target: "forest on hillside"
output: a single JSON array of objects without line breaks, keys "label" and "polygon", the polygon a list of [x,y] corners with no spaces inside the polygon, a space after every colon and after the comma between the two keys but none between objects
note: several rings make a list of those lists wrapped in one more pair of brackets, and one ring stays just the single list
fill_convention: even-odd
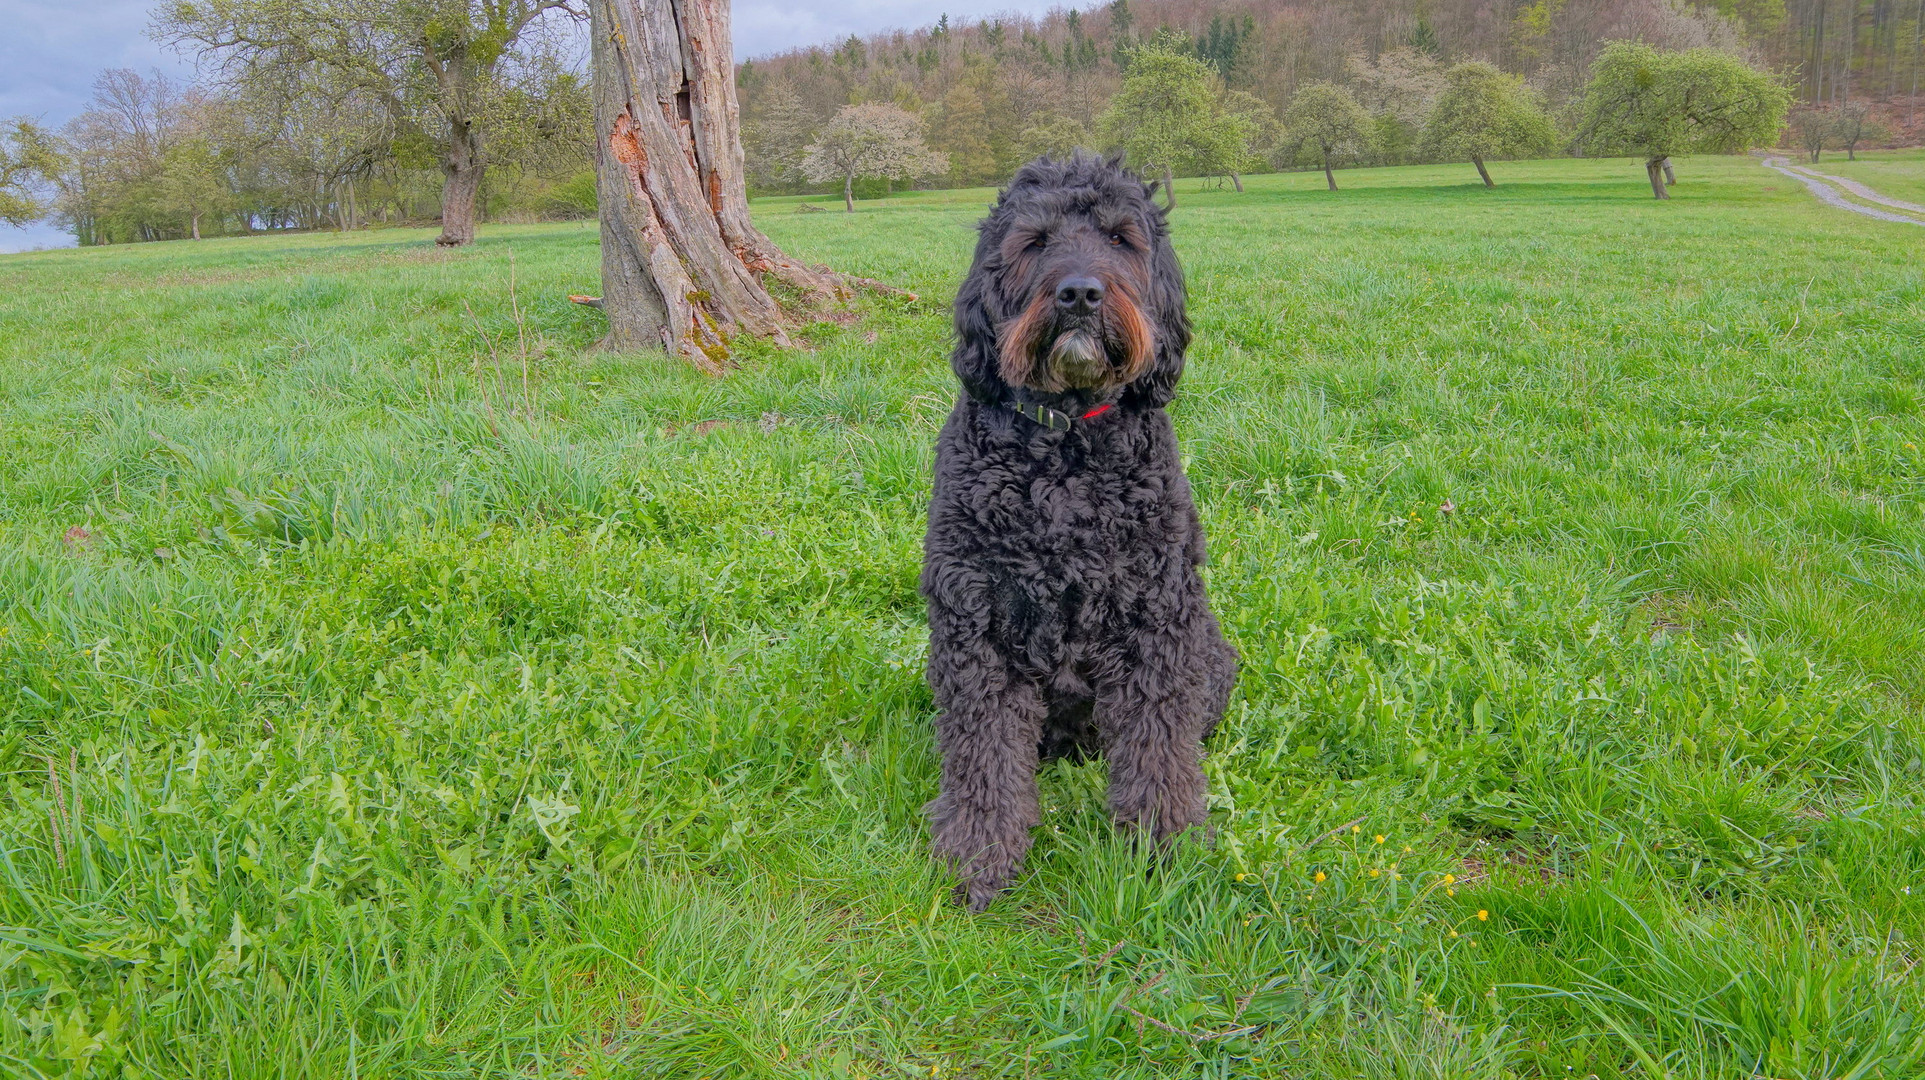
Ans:
[{"label": "forest on hillside", "polygon": [[1094,132],[1135,49],[1149,40],[1176,45],[1210,64],[1226,90],[1253,94],[1281,115],[1300,85],[1328,81],[1345,87],[1373,114],[1378,130],[1362,160],[1385,165],[1423,160],[1417,129],[1449,63],[1482,59],[1523,78],[1554,115],[1568,117],[1600,49],[1611,40],[1636,39],[1667,49],[1709,47],[1736,54],[1779,75],[1810,105],[1872,100],[1889,138],[1906,143],[1918,140],[1920,79],[1925,70],[1925,0],[1608,0],[1116,0],[1034,18],[1008,15],[965,24],[942,17],[933,25],[804,48],[744,63],[738,77],[751,182],[763,191],[811,189],[797,165],[815,132],[845,104],[889,102],[923,118],[930,147],[946,155],[949,167],[936,184],[993,183],[1039,144],[1033,136],[1064,125]]},{"label": "forest on hillside", "polygon": [[[1111,0],[1039,15],[950,20],[751,59],[737,66],[745,161],[752,191],[878,195],[895,183],[954,187],[999,182],[1027,157],[1074,146],[1129,151],[1133,164],[1236,180],[1239,170],[1476,159],[1431,127],[1454,70],[1530,100],[1514,104],[1545,135],[1485,148],[1486,158],[1582,151],[1581,100],[1600,51],[1618,39],[1735,57],[1791,87],[1799,101],[1786,136],[1804,150],[1917,144],[1925,134],[1925,0]],[[191,83],[119,69],[101,73],[90,107],[56,130],[24,116],[0,122],[0,221],[58,220],[86,244],[441,220],[448,243],[467,242],[475,221],[594,215],[596,187],[585,8],[571,0],[501,0],[516,31],[505,36],[483,3],[383,6],[384,22],[355,0],[185,0],[156,8],[150,32],[200,63]],[[1187,86],[1186,146],[1153,161],[1120,135],[1153,99]],[[1311,152],[1303,121],[1313,98],[1338,109],[1354,132]],[[1151,54],[1176,67],[1145,81],[1136,113],[1116,108],[1126,75]],[[887,154],[857,151],[889,130]]]}]

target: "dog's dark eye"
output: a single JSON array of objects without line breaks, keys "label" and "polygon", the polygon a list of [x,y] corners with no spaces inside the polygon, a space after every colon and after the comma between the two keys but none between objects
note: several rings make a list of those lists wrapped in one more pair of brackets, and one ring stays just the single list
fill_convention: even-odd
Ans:
[{"label": "dog's dark eye", "polygon": [[1118,233],[1113,233],[1108,236],[1109,243],[1113,246],[1122,246],[1125,242],[1124,238]]},{"label": "dog's dark eye", "polygon": [[1037,236],[1031,240],[1029,246],[1035,249],[1045,249],[1048,244],[1048,238],[1045,236]]}]

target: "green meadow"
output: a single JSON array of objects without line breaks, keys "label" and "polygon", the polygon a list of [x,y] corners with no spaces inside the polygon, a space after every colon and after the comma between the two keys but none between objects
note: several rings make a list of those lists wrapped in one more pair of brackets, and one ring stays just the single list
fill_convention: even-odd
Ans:
[{"label": "green meadow", "polygon": [[[936,792],[918,565],[934,435],[952,400],[946,312],[991,191],[918,193],[812,214],[781,198],[757,204],[766,231],[791,252],[914,290],[808,326],[803,350],[749,349],[738,372],[711,380],[661,356],[596,353],[602,316],[565,298],[600,289],[594,225],[488,226],[473,249],[438,251],[425,230],[181,242],[0,257],[0,1075],[25,1077],[1326,1078],[1911,1078],[1925,1066],[1925,230],[1839,212],[1750,158],[1681,159],[1674,199],[1656,202],[1636,161],[1492,163],[1493,191],[1467,165],[1319,173],[1249,177],[1245,194],[1186,179],[1172,220],[1198,334],[1174,416],[1211,542],[1212,602],[1244,662],[1229,714],[1209,746],[1214,839],[1148,862],[1107,825],[1101,763],[1049,766],[1031,873],[983,916],[954,907],[919,810]],[[1925,188],[1925,157],[1867,154],[1865,181],[1900,198]]]},{"label": "green meadow", "polygon": [[1818,172],[1853,179],[1890,198],[1917,203],[1925,203],[1925,149],[1868,152],[1853,160],[1837,156],[1835,151],[1826,151],[1815,165],[1802,155],[1791,154],[1794,163],[1806,166]]}]

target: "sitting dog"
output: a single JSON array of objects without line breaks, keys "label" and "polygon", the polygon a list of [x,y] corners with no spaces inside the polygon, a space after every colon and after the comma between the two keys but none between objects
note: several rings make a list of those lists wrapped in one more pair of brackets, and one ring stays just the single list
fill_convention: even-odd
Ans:
[{"label": "sitting dog", "polygon": [[1021,167],[981,225],[972,267],[956,298],[953,367],[964,392],[940,432],[921,583],[932,631],[928,676],[939,708],[940,794],[929,806],[936,852],[960,873],[959,899],[980,911],[1018,874],[1039,818],[1035,773],[1040,759],[1100,752],[1108,760],[1112,817],[1162,843],[1205,821],[1201,744],[1224,713],[1237,661],[1209,608],[1199,570],[1205,541],[1167,413],[1190,341],[1183,279],[1154,190],[1118,162],[1078,154],[1067,161],[1039,159]]}]

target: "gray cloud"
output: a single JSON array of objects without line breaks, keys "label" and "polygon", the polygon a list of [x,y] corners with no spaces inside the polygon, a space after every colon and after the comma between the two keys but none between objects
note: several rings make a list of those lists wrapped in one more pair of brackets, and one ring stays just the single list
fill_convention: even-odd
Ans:
[{"label": "gray cloud", "polygon": [[143,70],[158,68],[174,76],[191,77],[193,65],[145,37],[151,0],[65,0],[0,0],[0,24],[8,30],[0,39],[0,117],[26,114],[56,125],[85,109],[94,80],[103,69],[121,67]]}]

